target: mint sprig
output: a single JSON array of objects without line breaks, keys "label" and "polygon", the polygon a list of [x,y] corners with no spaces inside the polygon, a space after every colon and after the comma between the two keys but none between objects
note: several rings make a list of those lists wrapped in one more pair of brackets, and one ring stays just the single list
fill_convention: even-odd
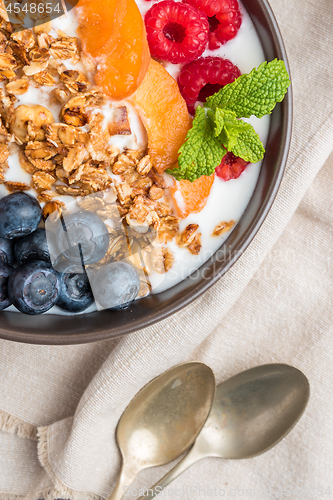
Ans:
[{"label": "mint sprig", "polygon": [[180,155],[178,161],[179,168],[166,171],[178,180],[186,179],[192,182],[204,175],[211,175],[220,163],[227,150],[248,162],[255,163],[263,159],[265,150],[258,135],[252,126],[239,118],[244,117],[249,117],[253,115],[259,118],[271,113],[277,103],[282,101],[290,84],[290,80],[283,61],[275,60],[269,63],[265,62],[247,74],[242,75],[234,82],[227,85],[216,94],[208,98],[204,106],[197,108],[192,127],[187,136],[186,140],[179,151]]}]

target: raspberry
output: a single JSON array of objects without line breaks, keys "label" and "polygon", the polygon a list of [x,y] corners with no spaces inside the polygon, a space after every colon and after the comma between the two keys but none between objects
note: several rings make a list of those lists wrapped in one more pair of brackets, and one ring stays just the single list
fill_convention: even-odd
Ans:
[{"label": "raspberry", "polygon": [[198,101],[204,102],[210,96],[214,94],[227,84],[231,83],[241,75],[240,69],[231,62],[231,61],[217,57],[201,58],[184,66],[178,78],[178,84],[181,92],[187,104],[190,113],[194,115],[195,109],[195,103]]},{"label": "raspberry", "polygon": [[210,27],[209,40],[209,48],[212,50],[216,49],[230,40],[236,37],[242,23],[242,19],[237,0],[182,0],[185,2],[203,11],[207,15]]},{"label": "raspberry", "polygon": [[207,17],[203,12],[188,4],[175,2],[169,0],[165,0],[152,6],[146,14],[145,21],[148,41],[152,57],[171,62],[175,64],[188,62],[198,58],[204,51],[207,45],[208,40],[209,26]]},{"label": "raspberry", "polygon": [[240,176],[246,168],[249,163],[244,160],[240,158],[235,156],[232,152],[228,152],[223,158],[221,164],[217,167],[215,171],[217,176],[226,181],[239,178]]}]

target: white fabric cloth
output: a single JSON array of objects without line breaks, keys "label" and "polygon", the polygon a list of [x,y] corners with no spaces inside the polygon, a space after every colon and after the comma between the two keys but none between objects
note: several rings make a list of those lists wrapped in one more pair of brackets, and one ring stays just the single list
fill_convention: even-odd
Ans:
[{"label": "white fabric cloth", "polygon": [[[0,340],[0,500],[76,499],[107,498],[111,492],[120,470],[120,454],[115,441],[115,428],[121,414],[133,396],[150,380],[175,364],[187,360],[201,360],[213,368],[218,383],[244,369],[264,363],[281,362],[295,365],[309,377],[312,391],[307,411],[293,432],[268,453],[250,460],[236,461],[206,459],[195,465],[170,485],[164,494],[182,499],[207,497],[304,498],[314,493],[328,500],[333,493],[333,403],[331,390],[333,383],[332,289],[333,285],[333,154],[333,12],[331,0],[271,0],[285,41],[290,61],[295,103],[293,141],[287,168],[278,196],[262,228],[246,252],[226,275],[198,300],[169,319],[128,337],[89,345],[65,347],[30,346]],[[170,465],[144,471],[133,485],[131,498],[139,497],[135,489],[149,487],[169,469]]]}]

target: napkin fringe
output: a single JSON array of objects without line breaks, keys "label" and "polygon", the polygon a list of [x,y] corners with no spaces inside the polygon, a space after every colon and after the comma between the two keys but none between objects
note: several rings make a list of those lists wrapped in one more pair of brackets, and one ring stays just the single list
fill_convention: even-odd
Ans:
[{"label": "napkin fringe", "polygon": [[[21,438],[37,441],[37,428],[31,424],[27,423],[20,419],[0,409],[0,430],[7,433],[13,434]],[[0,500],[2,500],[1,495]]]},{"label": "napkin fringe", "polygon": [[[74,491],[67,488],[60,489],[56,488],[49,487],[34,494],[23,497],[11,498],[8,499],[9,500],[41,500],[39,499],[48,500],[53,500],[57,499],[58,500],[62,499],[71,500],[95,500],[93,499],[104,500],[101,497],[87,493],[73,492],[74,496],[70,492]],[[0,500],[7,500],[7,498],[2,499],[0,495]]]},{"label": "napkin fringe", "polygon": [[0,500],[41,500],[39,499],[48,500],[62,499],[71,500],[89,500],[95,500],[93,499],[105,500],[96,495],[76,492],[74,498],[72,495],[68,496],[68,490],[65,491],[64,489],[60,490],[52,487],[47,487],[46,489],[26,495],[20,495],[5,493],[0,492]]},{"label": "napkin fringe", "polygon": [[[42,466],[45,470],[54,485],[54,489],[48,488],[46,491],[42,492],[42,496],[43,500],[53,500],[56,498],[64,498],[67,500],[104,500],[103,497],[93,493],[76,491],[64,485],[58,478],[53,470],[49,460],[48,437],[48,427],[41,427],[37,429],[38,444],[37,446],[38,458]],[[26,500],[36,500],[33,498],[27,498]],[[1,497],[0,495],[0,500],[4,500]]]},{"label": "napkin fringe", "polygon": [[19,495],[5,493],[1,493],[0,491],[0,500],[23,500],[24,498],[23,496]]}]

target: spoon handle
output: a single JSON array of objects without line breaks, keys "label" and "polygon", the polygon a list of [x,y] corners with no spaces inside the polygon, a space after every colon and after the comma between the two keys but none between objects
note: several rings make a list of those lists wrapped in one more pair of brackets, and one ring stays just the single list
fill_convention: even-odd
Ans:
[{"label": "spoon handle", "polygon": [[201,454],[198,450],[194,445],[188,454],[168,473],[151,488],[146,492],[148,493],[141,497],[137,500],[144,500],[151,499],[158,495],[165,488],[175,479],[186,470],[195,463],[205,457],[206,455]]},{"label": "spoon handle", "polygon": [[127,488],[131,485],[138,473],[138,471],[131,468],[124,463],[119,477],[116,485],[109,499],[110,500],[120,500],[124,497]]}]

